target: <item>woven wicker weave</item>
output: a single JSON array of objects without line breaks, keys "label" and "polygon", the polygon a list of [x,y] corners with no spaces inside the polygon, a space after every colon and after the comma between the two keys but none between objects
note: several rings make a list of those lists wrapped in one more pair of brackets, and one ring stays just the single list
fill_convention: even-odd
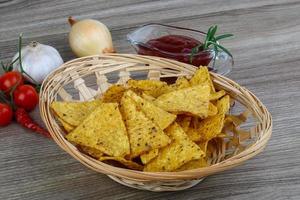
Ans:
[{"label": "woven wicker weave", "polygon": [[[178,172],[148,172],[136,171],[112,166],[92,158],[82,153],[73,145],[64,138],[64,133],[62,129],[50,109],[50,103],[56,100],[73,101],[87,101],[98,97],[113,83],[123,84],[132,77],[144,74],[145,78],[158,80],[162,78],[185,76],[191,76],[197,68],[190,65],[171,60],[155,57],[126,54],[108,54],[81,58],[73,60],[64,64],[54,72],[47,77],[43,84],[40,96],[40,110],[42,118],[56,143],[63,149],[80,162],[90,168],[96,171],[107,175],[114,180],[124,185],[140,189],[155,191],[172,191],[185,189],[193,186],[199,182],[205,177],[234,167],[249,159],[262,151],[266,145],[271,135],[272,129],[272,122],[271,115],[257,97],[249,91],[226,77],[211,73],[215,86],[219,89],[223,89],[227,91],[233,99],[242,104],[252,115],[254,122],[250,130],[251,136],[246,140],[239,137],[237,146],[222,144],[215,151],[211,160],[211,166],[193,170]],[[90,87],[86,85],[94,79]],[[247,144],[240,148],[243,143]]]}]

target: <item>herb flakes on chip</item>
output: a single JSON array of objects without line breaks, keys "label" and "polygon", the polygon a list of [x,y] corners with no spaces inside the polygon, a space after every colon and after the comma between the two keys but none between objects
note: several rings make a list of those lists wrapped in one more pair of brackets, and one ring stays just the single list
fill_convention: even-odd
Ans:
[{"label": "herb flakes on chip", "polygon": [[175,113],[178,114],[187,114],[197,116],[203,118],[207,117],[208,115],[209,98],[210,92],[209,86],[205,85],[199,85],[191,87],[182,89],[181,89],[164,94],[158,97],[154,102],[156,105],[169,112]]},{"label": "herb flakes on chip", "polygon": [[103,103],[99,100],[92,100],[94,101],[82,102],[66,102],[54,101],[51,105],[51,107],[56,115],[62,120],[72,126],[77,126],[82,123],[83,120],[92,112]]},{"label": "herb flakes on chip", "polygon": [[94,112],[93,112],[73,131],[69,133],[66,137],[69,141],[79,145],[81,145],[97,149],[108,155],[118,157],[122,157],[130,153],[130,148],[126,130],[125,126],[123,122],[122,117],[119,111],[117,103],[102,103],[101,106],[97,107]]},{"label": "herb flakes on chip", "polygon": [[151,161],[145,166],[144,171],[153,171],[151,172],[160,171],[173,171],[179,168],[179,167],[192,160],[199,159],[205,155],[200,148],[192,141],[188,137],[177,123],[174,123],[166,129],[167,134],[172,138],[172,143],[165,147],[160,150],[158,156]]},{"label": "herb flakes on chip", "polygon": [[111,165],[135,170],[151,172],[174,172],[202,168],[219,162],[226,157],[226,147],[235,146],[237,152],[243,150],[247,144],[247,140],[252,137],[251,132],[240,129],[240,125],[246,121],[250,112],[246,111],[239,115],[228,114],[233,100],[225,90],[216,90],[207,68],[201,66],[190,79],[186,77],[179,77],[175,83],[169,85],[165,82],[157,80],[128,80],[125,85],[112,85],[107,91],[102,94],[101,99],[87,102],[52,102],[51,107],[58,120],[65,131],[67,140],[73,143],[83,153]]},{"label": "herb flakes on chip", "polygon": [[139,109],[137,107],[133,99],[124,94],[121,101],[121,108],[123,116],[127,129],[130,143],[131,153],[130,157],[134,158],[153,149],[164,147],[170,143],[170,139],[169,138],[158,125],[155,124],[151,119],[147,118],[145,114]]}]

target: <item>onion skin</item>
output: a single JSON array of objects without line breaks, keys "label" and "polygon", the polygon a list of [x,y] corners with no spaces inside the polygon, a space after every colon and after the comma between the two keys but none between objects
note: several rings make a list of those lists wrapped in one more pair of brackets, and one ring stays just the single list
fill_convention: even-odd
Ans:
[{"label": "onion skin", "polygon": [[72,50],[78,57],[88,56],[92,55],[96,55],[115,52],[113,47],[112,38],[109,29],[102,23],[96,20],[91,19],[87,19],[79,21],[75,21],[70,16],[69,22],[72,27],[69,36],[69,43]]}]

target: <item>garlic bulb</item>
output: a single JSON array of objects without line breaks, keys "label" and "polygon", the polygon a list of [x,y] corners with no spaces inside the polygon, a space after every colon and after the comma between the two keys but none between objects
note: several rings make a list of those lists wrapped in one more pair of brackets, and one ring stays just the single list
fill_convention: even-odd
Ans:
[{"label": "garlic bulb", "polygon": [[[30,44],[25,47],[24,46],[21,50],[21,57],[23,70],[32,78],[36,81],[34,82],[25,74],[23,74],[27,80],[33,83],[42,83],[42,82],[49,73],[64,63],[60,55],[56,49],[50,46],[38,43],[39,42],[31,42]],[[16,70],[21,71],[19,63],[19,59],[17,62],[15,62],[13,66],[14,70]],[[18,58],[19,54],[18,52],[13,58],[13,61]]]},{"label": "garlic bulb", "polygon": [[114,52],[113,44],[111,35],[109,29],[102,23],[96,20],[91,19],[87,19],[83,20],[77,22],[70,17],[69,22],[72,27],[69,36],[69,43],[72,50],[78,57],[101,54],[106,53]]}]

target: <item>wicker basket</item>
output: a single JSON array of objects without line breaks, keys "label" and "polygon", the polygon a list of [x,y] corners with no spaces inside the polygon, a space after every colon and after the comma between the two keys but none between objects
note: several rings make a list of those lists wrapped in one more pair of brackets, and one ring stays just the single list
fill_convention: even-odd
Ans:
[{"label": "wicker basket", "polygon": [[201,181],[205,177],[234,167],[241,164],[262,151],[270,138],[272,130],[272,119],[270,114],[258,98],[249,91],[231,80],[225,77],[212,73],[211,74],[216,87],[227,91],[233,99],[242,104],[251,114],[254,120],[250,132],[250,137],[243,139],[238,137],[238,144],[229,146],[224,143],[214,153],[209,167],[186,171],[178,172],[148,172],[136,171],[112,166],[92,158],[82,153],[73,145],[64,138],[64,132],[57,121],[50,109],[50,103],[56,100],[73,101],[89,101],[101,95],[111,84],[116,83],[122,84],[132,77],[139,77],[144,76],[149,79],[158,79],[183,76],[191,76],[197,68],[193,66],[175,61],[156,57],[145,56],[126,54],[108,54],[104,55],[86,57],[73,60],[66,63],[49,75],[43,83],[40,98],[40,110],[42,118],[56,143],[63,149],[80,162],[90,168],[96,171],[107,175],[114,180],[124,185],[135,188],[154,191],[171,191],[182,190],[193,186]]}]

